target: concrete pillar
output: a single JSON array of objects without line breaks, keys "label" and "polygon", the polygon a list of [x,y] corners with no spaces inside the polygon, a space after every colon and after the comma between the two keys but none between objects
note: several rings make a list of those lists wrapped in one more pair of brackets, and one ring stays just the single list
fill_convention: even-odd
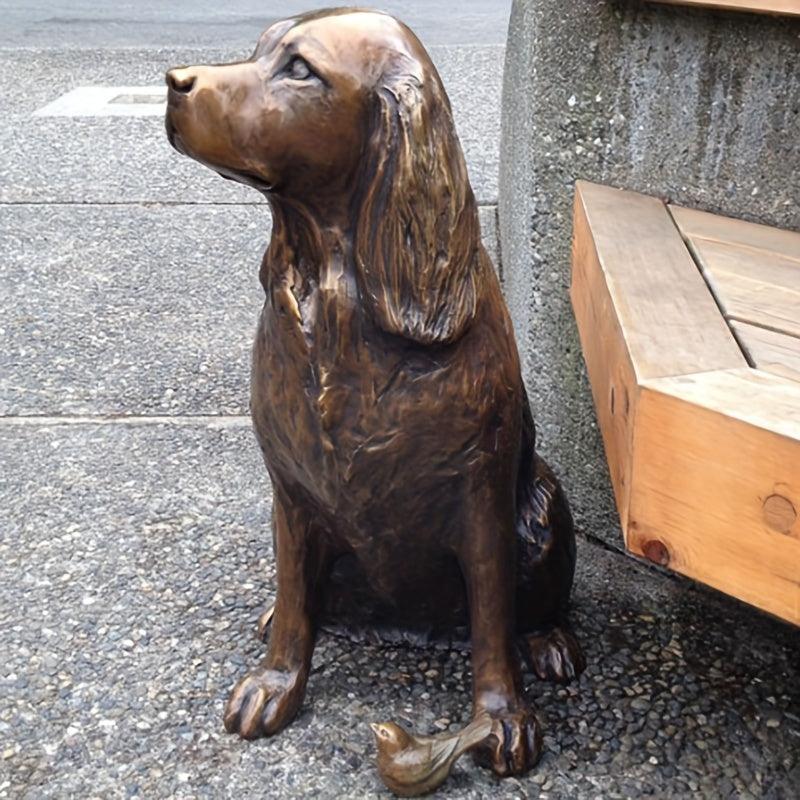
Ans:
[{"label": "concrete pillar", "polygon": [[540,448],[565,481],[580,529],[617,547],[622,547],[605,461],[568,296],[573,184],[578,177],[640,191],[706,210],[794,229],[800,228],[800,20],[729,12],[715,12],[622,0],[515,0],[511,17],[504,78],[499,214],[504,281],[538,429]]}]

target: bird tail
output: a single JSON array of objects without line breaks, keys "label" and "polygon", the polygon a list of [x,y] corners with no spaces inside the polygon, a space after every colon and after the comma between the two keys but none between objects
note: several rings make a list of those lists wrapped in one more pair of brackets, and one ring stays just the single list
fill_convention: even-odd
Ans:
[{"label": "bird tail", "polygon": [[458,753],[457,757],[475,747],[485,740],[492,733],[493,721],[488,713],[481,713],[472,720],[467,726],[457,733],[458,739],[457,749]]}]

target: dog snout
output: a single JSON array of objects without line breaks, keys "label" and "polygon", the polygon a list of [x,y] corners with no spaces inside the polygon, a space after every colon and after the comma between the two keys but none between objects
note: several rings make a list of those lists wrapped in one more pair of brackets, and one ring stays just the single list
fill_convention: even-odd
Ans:
[{"label": "dog snout", "polygon": [[178,94],[190,94],[194,88],[197,82],[197,74],[190,68],[178,68],[167,71],[166,78],[166,82],[170,90]]}]

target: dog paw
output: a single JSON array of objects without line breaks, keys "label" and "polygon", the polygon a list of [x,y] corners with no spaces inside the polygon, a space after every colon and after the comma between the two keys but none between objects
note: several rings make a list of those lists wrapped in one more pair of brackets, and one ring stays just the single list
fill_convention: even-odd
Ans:
[{"label": "dog paw", "polygon": [[254,739],[260,737],[273,735],[282,729],[294,718],[304,698],[306,681],[298,673],[259,667],[240,680],[234,688],[228,700],[224,715],[225,729],[230,733],[238,733],[243,739]]},{"label": "dog paw", "polygon": [[582,648],[573,634],[564,628],[556,627],[541,636],[531,634],[521,637],[520,646],[524,659],[534,673],[541,679],[566,684],[577,678],[585,668],[586,664]]},{"label": "dog paw", "polygon": [[473,761],[480,766],[493,770],[498,777],[519,776],[530,770],[538,761],[541,755],[542,745],[541,725],[532,710],[523,704],[517,710],[490,713],[493,722],[491,734],[472,750]]}]

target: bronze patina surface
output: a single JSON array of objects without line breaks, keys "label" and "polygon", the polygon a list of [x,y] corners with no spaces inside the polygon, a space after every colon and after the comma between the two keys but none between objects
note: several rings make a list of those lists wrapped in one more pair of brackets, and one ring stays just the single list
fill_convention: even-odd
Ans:
[{"label": "bronze patina surface", "polygon": [[483,713],[474,718],[470,724],[456,733],[445,733],[433,736],[414,736],[393,722],[371,724],[378,752],[377,763],[379,775],[386,786],[394,793],[401,796],[419,796],[433,791],[446,780],[459,757],[478,745],[492,733],[493,721],[489,714]]},{"label": "bronze patina surface", "polygon": [[566,682],[583,668],[580,648],[563,623],[576,560],[572,519],[559,483],[534,449],[535,434],[509,317],[493,267],[481,243],[477,210],[444,87],[428,55],[410,29],[386,14],[339,8],[277,22],[262,35],[249,61],[170,70],[166,130],[174,147],[218,172],[264,192],[273,215],[273,232],[259,272],[265,296],[252,359],[251,404],[255,430],[274,489],[274,535],[278,588],[266,657],[232,692],[225,714],[226,728],[247,738],[273,735],[290,722],[303,700],[317,629],[324,623],[415,639],[470,637],[475,715],[489,714],[492,732],[472,752],[499,775],[522,774],[538,759],[541,737],[536,717],[523,696],[517,643],[537,675]]}]

